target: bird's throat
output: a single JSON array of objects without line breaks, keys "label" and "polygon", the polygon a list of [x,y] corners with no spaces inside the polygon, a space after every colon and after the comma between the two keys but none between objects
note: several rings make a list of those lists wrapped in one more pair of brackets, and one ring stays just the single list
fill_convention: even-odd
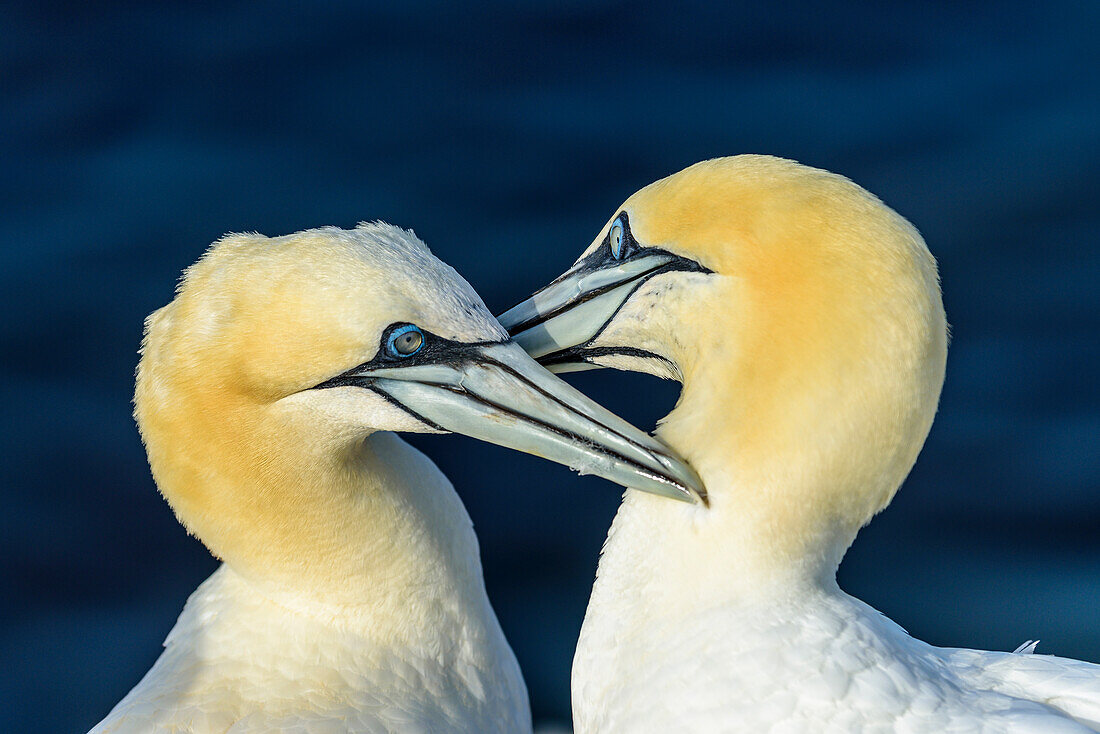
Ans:
[{"label": "bird's throat", "polygon": [[393,605],[396,619],[412,597],[428,603],[448,597],[484,594],[476,542],[468,515],[450,484],[429,459],[390,432],[381,432],[339,445],[293,429],[285,420],[270,428],[261,419],[240,422],[232,439],[208,434],[205,441],[186,442],[196,452],[188,457],[179,451],[163,456],[149,448],[157,483],[185,525],[236,572],[272,597],[293,606],[295,599],[307,600],[323,615],[326,609],[349,610],[368,607],[376,618],[384,606]]}]

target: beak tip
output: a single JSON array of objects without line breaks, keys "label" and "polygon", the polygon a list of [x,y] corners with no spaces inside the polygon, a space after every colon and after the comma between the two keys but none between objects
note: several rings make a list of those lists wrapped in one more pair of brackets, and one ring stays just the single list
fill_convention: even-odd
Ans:
[{"label": "beak tip", "polygon": [[633,488],[640,491],[664,497],[692,505],[701,504],[704,508],[709,508],[709,499],[705,489],[699,484],[663,476],[660,480],[655,480]]},{"label": "beak tip", "polygon": [[681,500],[693,504],[700,504],[705,508],[709,508],[709,498],[705,489],[701,486],[688,486],[682,491]]},{"label": "beak tip", "polygon": [[708,509],[710,508],[709,497],[705,489],[701,488],[695,493],[695,497],[698,501],[704,508]]}]

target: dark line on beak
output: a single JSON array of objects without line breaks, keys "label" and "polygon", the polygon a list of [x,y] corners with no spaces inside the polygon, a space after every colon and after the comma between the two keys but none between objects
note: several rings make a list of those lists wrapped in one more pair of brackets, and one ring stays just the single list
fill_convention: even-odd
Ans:
[{"label": "dark line on beak", "polygon": [[678,371],[675,364],[670,360],[660,355],[650,351],[632,347],[588,347],[594,337],[583,344],[550,353],[538,359],[539,363],[545,366],[574,363],[591,363],[590,359],[605,356],[624,356],[642,359],[652,359],[665,363],[673,373]]},{"label": "dark line on beak", "polygon": [[[648,454],[653,455],[655,450],[641,444],[602,422],[598,419],[581,411],[576,407],[570,405],[542,388],[511,367],[485,354],[482,359],[483,363],[492,365],[506,372],[544,396],[570,412],[578,413],[586,419],[598,426],[617,436],[629,444]],[[673,459],[673,457],[660,453],[666,458]]]},{"label": "dark line on beak", "polygon": [[402,410],[415,419],[434,429],[444,433],[453,433],[448,430],[419,414],[398,401],[397,399],[371,384],[363,386],[379,395],[389,403]]},{"label": "dark line on beak", "polygon": [[658,265],[649,271],[645,271],[632,277],[590,290],[550,311],[522,322],[509,330],[509,334],[513,336],[520,332],[542,323],[564,312],[628,283],[634,282],[656,273],[660,269],[671,263],[666,262]]},{"label": "dark line on beak", "polygon": [[381,397],[387,402],[403,411],[415,419],[436,430],[447,433],[451,432],[407,407],[392,396],[375,386],[373,378],[346,374],[342,374],[317,385],[314,389],[326,389],[349,386],[370,390]]},{"label": "dark line on beak", "polygon": [[[538,359],[539,363],[544,365],[553,364],[564,364],[570,361],[565,358],[553,359],[557,357],[576,356],[579,363],[594,364],[586,357],[619,354],[640,357],[648,357],[660,360],[667,364],[674,372],[680,372],[675,364],[663,356],[644,350],[632,347],[591,347],[590,345],[603,333],[633,295],[650,278],[646,278],[639,281],[631,291],[622,300],[608,317],[590,337],[582,343],[544,356]],[[663,270],[657,269],[661,272],[670,272],[677,269],[673,268]],[[659,272],[655,270],[649,272],[654,276]],[[564,312],[564,307],[557,312]],[[671,262],[664,265],[670,265],[675,264]]]},{"label": "dark line on beak", "polygon": [[447,390],[511,416],[521,421],[541,428],[546,431],[566,438],[596,453],[620,460],[630,465],[643,474],[673,486],[689,497],[695,496],[691,489],[681,484],[677,480],[655,471],[633,459],[594,442],[586,438],[544,422],[530,416],[515,412],[491,400],[459,388],[435,383],[421,383]]},{"label": "dark line on beak", "polygon": [[[697,272],[709,274],[714,272],[693,261],[659,249],[641,250],[642,256],[667,255],[673,259],[657,265],[651,269],[622,280],[588,291],[573,299],[562,304],[556,308],[520,323],[508,330],[511,336],[551,319],[560,314],[628,283],[637,282],[636,288],[624,298],[623,303],[645,282],[651,278],[667,272]],[[557,279],[551,285],[579,271],[570,271]],[[548,285],[531,296],[532,298],[550,286]],[[620,304],[612,318],[623,305]],[[600,268],[591,268],[592,273]],[[601,330],[606,327],[606,321]]]},{"label": "dark line on beak", "polygon": [[[530,381],[526,377],[509,366],[486,355],[482,361],[498,367],[571,412],[578,413],[590,421],[651,456],[655,453],[653,449],[642,445],[601,422],[597,419],[567,404]],[[618,348],[610,347],[597,347],[587,350],[597,356],[616,354],[623,354],[636,357],[657,359],[667,364],[674,371],[678,371],[675,365],[665,357],[645,350],[629,347]],[[655,474],[660,478],[686,490],[689,496],[697,496],[705,507],[709,507],[709,501],[705,487],[697,493],[673,479],[664,475]],[[604,452],[618,457],[636,466],[640,466],[637,462],[605,448]],[[507,411],[501,406],[495,406],[504,411],[533,423],[541,424],[541,421]],[[549,430],[568,436],[573,434],[547,426]],[[490,402],[470,393],[464,393],[485,404]],[[677,459],[662,452],[655,452],[668,459],[677,461]],[[655,473],[643,466],[639,467],[651,474]],[[570,350],[564,350],[548,356],[565,353]],[[540,360],[541,365],[551,363]],[[586,344],[597,337],[593,336]]]},{"label": "dark line on beak", "polygon": [[[462,388],[434,382],[416,381],[421,384],[452,392],[512,416],[518,419],[579,443],[598,453],[621,460],[650,476],[682,488],[692,495],[691,490],[672,478],[659,473],[647,467],[636,460],[613,451],[581,436],[553,426],[530,416],[514,412],[501,405]],[[579,415],[650,456],[659,464],[657,453],[669,459],[674,458],[660,453],[633,440],[595,418],[569,405],[531,381],[513,368],[490,357],[479,350],[478,362],[496,367],[568,411]],[[329,388],[350,386],[368,389],[379,395],[385,400],[420,422],[440,432],[454,433],[419,414],[373,384],[372,377],[357,377],[353,375],[341,375],[323,383],[317,387]],[[477,346],[493,346],[498,343],[485,343]]]}]

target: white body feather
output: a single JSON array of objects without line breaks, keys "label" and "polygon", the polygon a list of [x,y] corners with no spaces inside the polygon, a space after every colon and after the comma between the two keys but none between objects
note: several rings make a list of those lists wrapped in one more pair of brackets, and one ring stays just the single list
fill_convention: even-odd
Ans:
[{"label": "white body feather", "polygon": [[[372,619],[372,613],[344,614],[338,609],[321,607],[307,597],[284,597],[277,603],[224,564],[194,592],[165,643],[165,650],[150,671],[92,732],[96,734],[152,732],[366,732],[522,732],[531,730],[529,705],[519,666],[500,628],[482,584],[473,529],[464,513],[457,526],[476,573],[460,592],[448,593],[455,580],[441,578],[433,595],[408,598],[400,641],[394,638],[390,608],[376,610],[387,618]],[[374,441],[392,442],[395,463],[407,465],[415,456],[421,478],[435,476],[437,486],[429,490],[446,494],[460,508],[449,482],[420,454],[392,434],[377,434]]]},{"label": "white body feather", "polygon": [[843,593],[835,584],[788,589],[782,595],[751,601],[721,600],[720,595],[688,616],[662,616],[635,590],[646,586],[623,569],[639,561],[640,549],[661,548],[666,538],[654,531],[641,540],[622,516],[633,510],[629,503],[622,508],[606,547],[573,664],[574,723],[577,733],[650,732],[802,732],[847,734],[857,732],[1045,732],[1060,733],[1100,731],[1100,666],[1043,655],[935,648],[915,639],[871,607]]}]

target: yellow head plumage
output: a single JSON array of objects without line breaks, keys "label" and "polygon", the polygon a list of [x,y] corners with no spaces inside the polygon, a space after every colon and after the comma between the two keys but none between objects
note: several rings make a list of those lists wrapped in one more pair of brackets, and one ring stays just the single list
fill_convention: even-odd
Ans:
[{"label": "yellow head plumage", "polygon": [[503,339],[503,334],[472,289],[452,269],[436,259],[412,233],[377,222],[347,231],[330,227],[274,238],[251,234],[225,236],[185,273],[174,301],[149,316],[136,380],[135,414],[158,486],[186,527],[239,572],[255,580],[341,601],[357,600],[373,580],[410,578],[418,573],[414,539],[431,523],[456,529],[456,541],[469,545],[452,557],[478,563],[466,513],[450,489],[419,497],[416,487],[436,488],[447,483],[428,460],[389,434],[370,435],[377,430],[430,430],[370,390],[309,390],[316,385],[370,359],[378,351],[381,331],[392,322],[419,323],[445,338],[471,341]]},{"label": "yellow head plumage", "polygon": [[[699,528],[736,515],[736,554],[759,554],[764,568],[804,566],[812,574],[831,574],[859,528],[888,503],[914,462],[932,423],[944,375],[947,330],[935,262],[915,228],[871,194],[841,176],[774,157],[746,155],[702,162],[639,190],[616,211],[572,272],[604,268],[626,272],[630,258],[615,263],[608,252],[609,231],[625,220],[636,246],[631,257],[642,262],[647,251],[662,250],[703,267],[658,269],[646,276],[591,340],[582,344],[589,362],[679,378],[684,386],[678,405],[663,421],[658,434],[690,461],[705,481],[713,506],[712,519],[698,518]],[[559,314],[544,321],[536,352],[571,346],[554,334],[588,334]],[[549,290],[531,301],[550,314],[555,314]],[[718,552],[713,544],[700,546],[700,553]],[[628,501],[652,505],[650,498],[631,497]],[[598,307],[581,299],[591,313]],[[664,359],[639,358],[641,352]]]}]

